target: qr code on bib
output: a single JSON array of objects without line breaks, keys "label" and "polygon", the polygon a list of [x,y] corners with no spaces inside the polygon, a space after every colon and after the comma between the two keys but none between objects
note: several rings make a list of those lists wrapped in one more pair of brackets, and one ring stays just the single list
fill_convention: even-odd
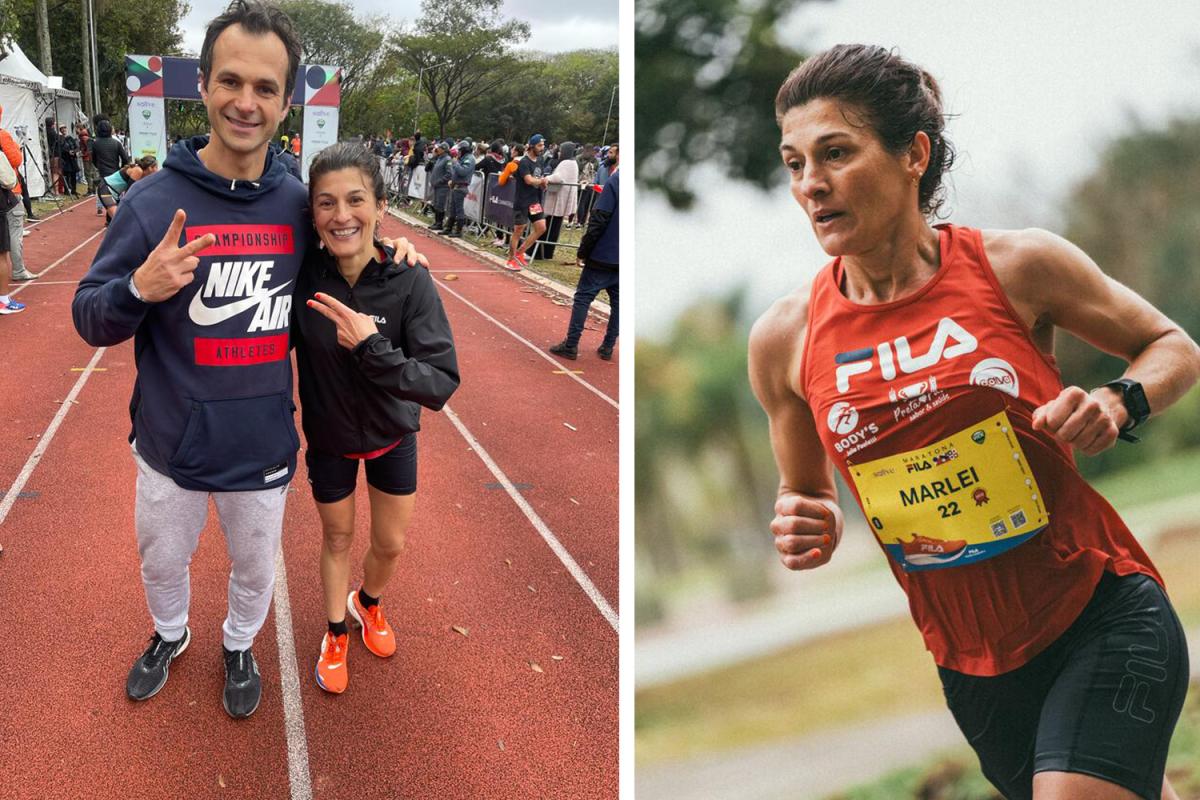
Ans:
[{"label": "qr code on bib", "polygon": [[1010,521],[1014,529],[1015,528],[1019,528],[1023,526],[1027,523],[1027,518],[1025,513],[1022,509],[1010,514]]},{"label": "qr code on bib", "polygon": [[991,523],[991,531],[994,537],[1003,537],[1008,531],[1006,524],[1002,519]]}]

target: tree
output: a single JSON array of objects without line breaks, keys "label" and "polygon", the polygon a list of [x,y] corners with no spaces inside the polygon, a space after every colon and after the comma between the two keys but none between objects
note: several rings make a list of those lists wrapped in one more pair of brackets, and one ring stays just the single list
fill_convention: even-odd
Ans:
[{"label": "tree", "polygon": [[419,76],[423,93],[429,100],[439,120],[439,135],[444,137],[449,122],[472,103],[487,96],[505,82],[522,80],[524,63],[510,54],[510,46],[527,40],[530,34],[529,23],[501,18],[502,0],[423,0],[421,18],[413,32],[402,31],[393,37],[390,54],[393,63]]},{"label": "tree", "polygon": [[728,175],[767,188],[783,178],[777,151],[779,136],[773,113],[774,95],[787,74],[801,62],[801,53],[776,41],[775,32],[780,20],[799,0],[646,0],[638,2],[635,20],[635,67],[638,77],[635,89],[636,141],[639,186],[664,193],[673,206],[686,209],[694,200],[694,189],[687,180],[689,166],[702,159],[718,163]]},{"label": "tree", "polygon": [[282,0],[277,4],[290,18],[301,40],[303,63],[310,64],[342,67],[341,93],[343,101],[367,87],[373,90],[382,56],[382,47],[390,24],[387,18],[380,15],[369,16],[360,21],[356,19],[349,4],[319,0]]},{"label": "tree", "polygon": [[[183,0],[139,0],[137,4],[113,0],[94,0],[101,108],[120,127],[127,127],[127,111],[124,58],[129,54],[180,55],[181,37],[177,24],[191,7]],[[49,23],[51,38],[55,45],[54,67],[64,78],[64,88],[82,91],[84,83],[81,39],[81,3],[60,1],[51,4]],[[15,40],[28,55],[37,52],[37,31],[32,25],[21,27]],[[0,7],[9,6],[19,19],[34,19],[34,0],[11,0]]]}]

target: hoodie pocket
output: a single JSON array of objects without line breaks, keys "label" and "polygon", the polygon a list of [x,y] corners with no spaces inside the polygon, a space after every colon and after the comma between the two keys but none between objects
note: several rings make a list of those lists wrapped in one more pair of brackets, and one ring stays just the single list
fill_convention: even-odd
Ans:
[{"label": "hoodie pocket", "polygon": [[178,449],[168,464],[171,477],[183,488],[206,491],[251,491],[279,486],[288,482],[294,472],[299,441],[292,413],[294,407],[289,396],[281,393],[257,397],[232,400],[192,401],[188,422]]}]

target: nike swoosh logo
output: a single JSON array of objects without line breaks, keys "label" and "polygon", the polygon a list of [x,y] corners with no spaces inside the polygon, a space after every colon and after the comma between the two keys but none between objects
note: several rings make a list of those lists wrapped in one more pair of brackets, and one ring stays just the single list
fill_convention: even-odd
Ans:
[{"label": "nike swoosh logo", "polygon": [[256,294],[238,301],[214,308],[206,306],[202,301],[203,288],[197,291],[190,304],[188,311],[190,317],[195,324],[203,326],[210,326],[218,324],[239,314],[261,303],[265,300],[277,294],[291,284],[291,280],[265,293]]}]

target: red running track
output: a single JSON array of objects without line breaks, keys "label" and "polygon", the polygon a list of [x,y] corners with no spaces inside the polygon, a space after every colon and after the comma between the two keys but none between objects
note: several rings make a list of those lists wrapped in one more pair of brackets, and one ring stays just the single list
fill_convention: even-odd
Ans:
[{"label": "red running track", "polygon": [[[0,644],[0,798],[226,797],[231,798],[612,798],[618,794],[618,639],[616,630],[618,545],[617,362],[600,362],[588,337],[579,362],[552,363],[535,351],[563,338],[569,309],[517,278],[391,219],[384,224],[388,235],[410,235],[430,258],[455,334],[464,382],[445,413],[422,415],[417,506],[402,562],[384,598],[400,645],[393,659],[377,659],[352,640],[347,693],[334,697],[322,692],[311,677],[324,622],[318,573],[319,525],[301,464],[285,519],[282,564],[272,611],[254,646],[265,685],[262,705],[250,720],[231,721],[221,706],[220,634],[228,566],[216,518],[210,519],[192,564],[192,646],[173,665],[168,685],[147,703],[124,698],[124,677],[152,630],[142,593],[132,524],[134,469],[126,440],[134,368],[131,342],[99,352],[78,339],[70,319],[70,299],[99,244],[102,221],[88,201],[35,227],[25,241],[27,262],[34,271],[56,264],[41,279],[17,290],[28,311],[0,319],[0,410],[5,447],[0,450],[0,609]],[[359,485],[360,524],[354,559],[365,551],[365,488]],[[557,541],[576,574],[546,541]]]}]

